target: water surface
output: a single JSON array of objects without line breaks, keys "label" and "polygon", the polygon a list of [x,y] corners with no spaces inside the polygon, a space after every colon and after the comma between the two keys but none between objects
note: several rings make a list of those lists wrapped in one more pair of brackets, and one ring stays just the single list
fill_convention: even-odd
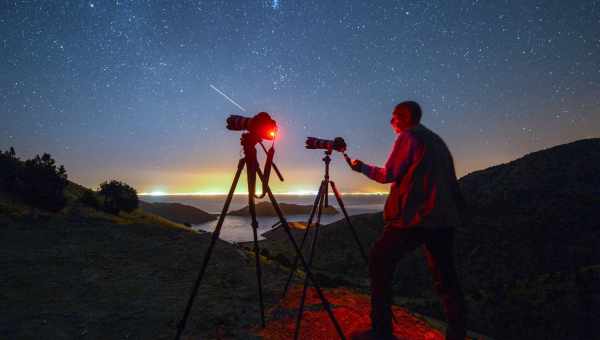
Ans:
[{"label": "water surface", "polygon": [[[176,202],[193,206],[210,213],[220,214],[227,195],[211,195],[209,196],[144,196],[140,199],[149,202]],[[251,241],[253,237],[250,218],[239,216],[226,216],[220,235],[221,239],[231,242],[240,242]],[[345,194],[342,199],[349,215],[354,215],[382,211],[386,195],[359,195]],[[278,203],[286,203],[312,206],[316,196],[302,195],[275,195]],[[328,224],[344,218],[334,196],[329,195],[329,204],[334,206],[340,213],[332,215],[322,215],[321,224]],[[271,229],[272,225],[280,220],[276,217],[258,217],[259,226],[258,231],[259,235]],[[237,210],[247,205],[247,195],[234,195],[229,211]],[[192,226],[201,230],[213,232],[217,223],[217,220]],[[307,221],[310,215],[291,215],[285,217],[289,221]],[[269,200],[267,198],[260,200],[256,200],[257,203]]]}]

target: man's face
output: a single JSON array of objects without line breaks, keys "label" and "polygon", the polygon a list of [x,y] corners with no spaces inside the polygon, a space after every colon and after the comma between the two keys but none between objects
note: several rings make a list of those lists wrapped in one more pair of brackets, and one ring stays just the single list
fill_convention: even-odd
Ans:
[{"label": "man's face", "polygon": [[406,123],[402,121],[402,120],[398,114],[392,114],[391,121],[390,119],[390,124],[395,133],[399,133],[403,131],[405,128]]}]

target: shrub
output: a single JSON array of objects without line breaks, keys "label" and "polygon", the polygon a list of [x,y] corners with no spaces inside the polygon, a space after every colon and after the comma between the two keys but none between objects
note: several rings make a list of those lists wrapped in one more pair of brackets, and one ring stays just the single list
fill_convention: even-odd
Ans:
[{"label": "shrub", "polygon": [[104,210],[109,213],[117,214],[121,211],[130,212],[137,208],[139,203],[136,190],[125,183],[114,180],[107,182],[103,182],[100,186],[99,194],[103,196],[104,199],[103,204]]}]

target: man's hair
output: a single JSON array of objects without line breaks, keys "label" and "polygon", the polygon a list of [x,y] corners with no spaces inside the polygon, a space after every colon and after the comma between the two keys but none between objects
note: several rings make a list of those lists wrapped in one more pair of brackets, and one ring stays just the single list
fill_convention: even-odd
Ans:
[{"label": "man's hair", "polygon": [[[418,103],[414,101],[405,101],[398,104],[395,108],[393,112],[394,115],[399,115],[403,116],[402,118],[408,118],[411,124],[415,125],[419,123],[421,119],[422,113],[421,109]],[[411,116],[405,117],[404,116],[407,112]]]}]

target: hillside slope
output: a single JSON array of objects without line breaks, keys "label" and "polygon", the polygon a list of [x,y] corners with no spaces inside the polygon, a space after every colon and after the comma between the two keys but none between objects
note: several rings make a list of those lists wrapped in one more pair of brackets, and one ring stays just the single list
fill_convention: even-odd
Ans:
[{"label": "hillside slope", "polygon": [[[59,212],[53,213],[33,208],[6,194],[0,193],[0,312],[0,338],[13,339],[71,339],[80,337],[106,339],[129,338],[153,339],[172,338],[204,256],[211,235],[207,233],[199,233],[166,219],[140,210],[115,216],[83,206],[78,201],[86,188],[71,182],[66,189],[67,206]],[[242,337],[260,320],[257,299],[255,267],[253,257],[231,245],[219,240],[216,246],[189,320],[186,334],[208,338],[214,337],[217,331],[224,335]],[[268,305],[275,303],[273,292],[283,284],[279,267],[265,262],[263,266],[265,300]]]},{"label": "hillside slope", "polygon": [[[193,232],[183,228],[169,227],[155,223],[116,223],[109,219],[82,214],[54,215],[28,214],[17,217],[0,214],[0,301],[0,338],[13,339],[71,339],[80,337],[110,339],[126,338],[157,339],[172,338],[204,256],[211,234]],[[213,338],[218,330],[224,335],[241,337],[259,321],[255,274],[253,258],[222,241],[218,241],[190,317],[186,334],[208,338]],[[263,267],[264,288],[267,306],[274,303],[274,290],[279,290],[282,284],[279,267],[265,263]]]}]

